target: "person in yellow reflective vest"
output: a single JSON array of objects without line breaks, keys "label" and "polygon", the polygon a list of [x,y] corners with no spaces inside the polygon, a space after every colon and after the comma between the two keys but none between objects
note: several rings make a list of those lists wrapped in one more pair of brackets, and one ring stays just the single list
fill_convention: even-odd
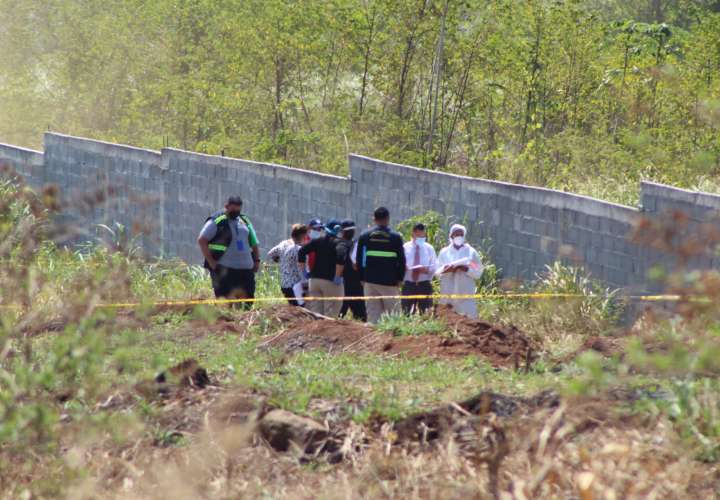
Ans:
[{"label": "person in yellow reflective vest", "polygon": [[225,205],[225,210],[215,213],[207,219],[198,237],[198,244],[205,260],[205,266],[210,272],[214,292],[216,297],[234,298],[254,298],[255,290],[255,274],[259,268],[259,243],[254,229],[248,217],[241,213],[242,201],[239,196],[231,196]]}]

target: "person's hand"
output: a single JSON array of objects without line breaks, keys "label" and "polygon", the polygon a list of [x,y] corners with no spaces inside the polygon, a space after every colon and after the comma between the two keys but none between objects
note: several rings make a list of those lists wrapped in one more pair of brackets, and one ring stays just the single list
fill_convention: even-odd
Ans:
[{"label": "person's hand", "polygon": [[466,272],[469,270],[468,266],[464,266],[458,266],[454,268],[454,272]]},{"label": "person's hand", "polygon": [[207,260],[208,266],[209,268],[214,271],[217,269],[217,265],[218,265],[217,261],[214,259],[209,259]]},{"label": "person's hand", "polygon": [[450,265],[445,265],[442,271],[442,274],[450,273],[455,271],[455,270],[454,266]]},{"label": "person's hand", "polygon": [[254,260],[253,271],[255,273],[257,273],[259,271],[260,265],[260,261],[256,260],[255,262]]}]

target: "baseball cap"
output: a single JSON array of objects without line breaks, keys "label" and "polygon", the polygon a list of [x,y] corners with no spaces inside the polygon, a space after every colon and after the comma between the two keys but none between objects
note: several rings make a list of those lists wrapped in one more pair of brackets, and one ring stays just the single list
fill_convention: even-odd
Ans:
[{"label": "baseball cap", "polygon": [[350,219],[345,219],[340,222],[340,226],[341,226],[343,230],[356,229],[356,225],[354,221]]},{"label": "baseball cap", "polygon": [[313,218],[308,222],[307,226],[312,229],[321,229],[323,226],[321,219],[317,218]]},{"label": "baseball cap", "polygon": [[341,226],[340,222],[336,219],[330,219],[325,226],[326,232],[336,235],[339,230]]}]

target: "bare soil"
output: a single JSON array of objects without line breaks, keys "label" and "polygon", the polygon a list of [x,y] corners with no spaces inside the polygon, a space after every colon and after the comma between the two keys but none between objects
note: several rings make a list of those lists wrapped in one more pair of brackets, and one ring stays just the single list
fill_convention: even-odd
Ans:
[{"label": "bare soil", "polygon": [[394,336],[388,333],[379,333],[373,326],[352,321],[318,318],[299,308],[284,306],[272,314],[283,326],[282,330],[263,342],[262,346],[279,348],[289,353],[307,350],[324,350],[330,352],[361,352],[394,354],[413,357],[448,358],[460,358],[474,355],[485,359],[495,366],[528,366],[536,358],[537,344],[517,328],[493,324],[480,320],[474,320],[458,314],[448,306],[437,306],[435,313],[448,327],[442,335]]}]

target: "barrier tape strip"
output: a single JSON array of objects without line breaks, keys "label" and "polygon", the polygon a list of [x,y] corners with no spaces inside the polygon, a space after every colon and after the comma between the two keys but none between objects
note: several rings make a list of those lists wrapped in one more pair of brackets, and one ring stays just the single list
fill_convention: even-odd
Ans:
[{"label": "barrier tape strip", "polygon": [[[494,300],[511,299],[541,299],[564,298],[608,298],[604,295],[589,295],[566,293],[538,293],[469,294],[395,295],[373,296],[303,297],[302,301],[346,301],[390,300],[455,299],[490,299]],[[201,305],[210,305],[244,303],[279,302],[288,301],[287,296],[275,297],[206,299],[167,301],[114,303],[97,304],[94,308],[106,308],[115,309],[145,307]],[[677,295],[618,295],[619,300],[625,299],[650,302],[677,301],[684,299],[696,302],[712,302],[708,297],[692,297]],[[0,308],[21,309],[20,305],[0,305]]]}]

